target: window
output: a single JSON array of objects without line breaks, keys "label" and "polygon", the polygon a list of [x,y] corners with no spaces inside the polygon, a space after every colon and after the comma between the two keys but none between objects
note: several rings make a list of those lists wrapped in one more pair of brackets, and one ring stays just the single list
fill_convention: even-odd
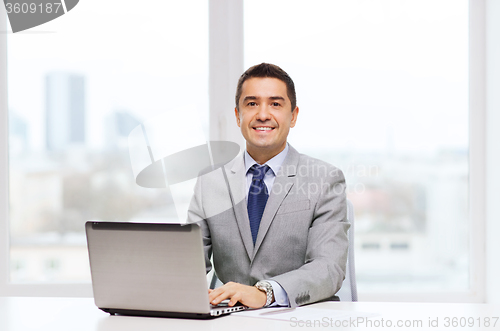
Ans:
[{"label": "window", "polygon": [[[471,274],[484,272],[480,252],[484,211],[481,201],[484,178],[475,169],[483,169],[483,115],[468,108],[469,65],[478,67],[479,57],[468,59],[468,4],[466,0],[412,1],[407,0],[283,1],[240,0],[169,2],[146,1],[138,8],[119,0],[105,3],[87,0],[63,17],[23,33],[8,36],[9,216],[10,233],[0,222],[0,238],[10,237],[9,281],[14,284],[88,282],[89,277],[82,222],[88,219],[167,219],[174,215],[171,196],[167,190],[144,189],[135,185],[128,158],[126,134],[136,125],[168,109],[193,105],[202,113],[207,132],[209,100],[211,129],[221,131],[220,138],[235,136],[233,110],[223,113],[220,109],[231,108],[237,76],[248,66],[265,61],[277,64],[290,73],[296,84],[300,114],[289,140],[299,151],[339,166],[346,173],[349,199],[354,203],[356,218],[356,262],[360,299],[412,300],[421,294],[442,292],[444,296],[424,299],[447,301],[461,293],[483,293],[476,288],[482,277]],[[482,92],[471,90],[471,102],[477,103]],[[0,173],[3,177],[7,156],[1,154]],[[471,23],[471,32],[478,39],[478,27]],[[238,34],[244,24],[244,45]],[[6,192],[0,191],[1,204],[7,199]],[[29,295],[55,294],[37,290]],[[485,78],[470,76],[471,83]],[[480,215],[474,220],[468,218],[469,213]],[[6,258],[0,255],[0,267]],[[0,124],[6,126],[6,115]]]},{"label": "window", "polygon": [[[321,1],[299,2],[267,1],[245,1],[245,68],[263,61],[278,64],[294,78],[297,92],[297,104],[300,110],[296,127],[291,130],[289,142],[301,152],[329,162],[341,168],[346,176],[348,198],[353,202],[355,211],[356,263],[359,294],[374,293],[458,292],[470,290],[469,229],[468,208],[469,176],[468,84],[468,1]],[[268,12],[280,14],[263,20],[262,7]]]},{"label": "window", "polygon": [[[145,189],[135,184],[128,149],[128,134],[139,124],[165,112],[190,105],[201,113],[206,126],[208,115],[208,1],[200,1],[172,2],[145,1],[139,5],[120,1],[84,1],[63,17],[22,33],[8,34],[9,184],[10,249],[10,280],[13,284],[36,283],[90,282],[84,225],[87,220],[138,220],[161,219],[167,221],[176,216],[170,194],[166,189]],[[185,123],[166,123],[167,130],[180,130]]]}]

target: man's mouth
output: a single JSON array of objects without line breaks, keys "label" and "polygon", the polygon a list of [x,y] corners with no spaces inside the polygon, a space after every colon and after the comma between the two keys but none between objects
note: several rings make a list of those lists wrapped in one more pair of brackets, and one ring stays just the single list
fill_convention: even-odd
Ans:
[{"label": "man's mouth", "polygon": [[269,127],[253,127],[254,130],[259,131],[270,131],[274,129],[275,128]]}]

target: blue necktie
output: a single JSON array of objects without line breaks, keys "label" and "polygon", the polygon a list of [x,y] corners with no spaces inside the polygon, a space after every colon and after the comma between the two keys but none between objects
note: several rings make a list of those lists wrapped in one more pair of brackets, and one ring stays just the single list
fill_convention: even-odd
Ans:
[{"label": "blue necktie", "polygon": [[258,231],[260,223],[265,207],[268,197],[267,187],[264,182],[264,177],[266,173],[270,168],[266,165],[262,166],[255,164],[249,170],[253,175],[253,176],[249,191],[247,208],[250,222],[250,227],[252,235],[253,243],[255,244]]}]

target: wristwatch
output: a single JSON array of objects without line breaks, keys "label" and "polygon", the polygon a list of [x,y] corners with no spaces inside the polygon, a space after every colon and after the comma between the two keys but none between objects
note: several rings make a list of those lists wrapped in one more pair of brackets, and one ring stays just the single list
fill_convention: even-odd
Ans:
[{"label": "wristwatch", "polygon": [[264,306],[262,307],[267,307],[272,303],[273,299],[273,288],[271,284],[267,281],[258,281],[254,286],[261,291],[265,292],[266,294],[266,302]]}]

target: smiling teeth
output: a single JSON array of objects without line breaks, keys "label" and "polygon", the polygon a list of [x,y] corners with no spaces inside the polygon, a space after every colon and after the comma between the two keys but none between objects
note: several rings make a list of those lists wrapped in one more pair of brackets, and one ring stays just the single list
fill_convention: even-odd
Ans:
[{"label": "smiling teeth", "polygon": [[268,127],[258,127],[255,129],[260,130],[272,130],[272,128]]}]

